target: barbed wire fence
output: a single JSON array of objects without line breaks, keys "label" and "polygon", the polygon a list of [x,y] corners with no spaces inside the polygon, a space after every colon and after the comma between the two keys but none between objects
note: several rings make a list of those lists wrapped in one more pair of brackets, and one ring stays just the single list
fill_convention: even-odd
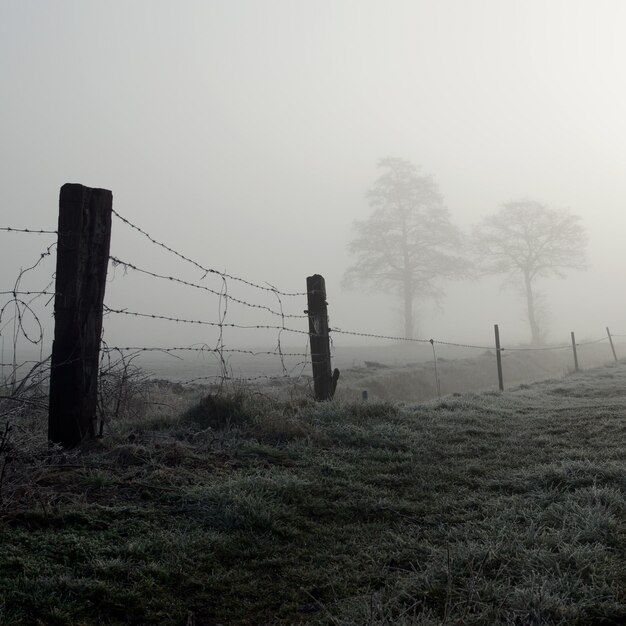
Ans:
[{"label": "barbed wire fence", "polygon": [[[316,366],[326,368],[330,376],[332,336],[347,336],[388,342],[430,345],[433,357],[433,371],[436,393],[441,397],[441,373],[438,364],[438,347],[450,347],[494,352],[494,346],[434,339],[414,338],[351,330],[332,325],[322,332],[314,329],[317,323],[310,310],[302,311],[303,301],[311,302],[312,291],[282,291],[269,282],[264,284],[206,266],[160,240],[116,211],[111,209],[112,217],[157,248],[201,274],[193,279],[145,266],[141,261],[109,253],[107,261],[111,269],[109,281],[116,281],[131,274],[161,287],[166,283],[210,299],[216,305],[214,317],[182,316],[169,310],[151,311],[125,303],[103,303],[101,313],[106,320],[98,357],[100,383],[104,388],[115,376],[121,386],[142,370],[137,363],[147,355],[174,358],[177,362],[190,355],[213,361],[210,368],[205,360],[206,373],[176,380],[181,385],[205,385],[218,392],[227,384],[291,384],[312,394]],[[0,292],[0,334],[1,348],[0,371],[0,418],[12,415],[10,402],[45,406],[52,368],[69,365],[67,360],[52,365],[42,314],[52,317],[52,303],[55,298],[55,272],[46,264],[57,247],[55,242],[46,246],[30,265],[20,269],[12,288]],[[162,323],[212,331],[211,337],[204,336],[188,345],[176,342],[163,345],[142,345],[138,342],[109,346],[106,321],[114,318]],[[572,342],[551,346],[500,346],[496,353],[501,382],[501,353],[573,350],[577,370],[576,348],[608,341],[617,361],[612,337],[626,337],[622,334],[611,334],[607,327],[606,336],[577,343],[572,332]],[[274,349],[253,348],[250,340],[244,348],[230,335],[231,331],[262,332],[266,344],[269,332],[273,337]],[[0,227],[7,236],[59,236],[58,230],[11,227]],[[100,413],[119,414],[122,392],[118,389],[113,395],[113,406],[106,406],[100,395]],[[248,369],[252,360],[261,359],[263,371],[235,370],[234,357],[245,357]],[[20,358],[20,340],[39,350],[38,358]],[[328,347],[325,354],[309,349],[313,335],[325,341]],[[233,285],[243,287],[250,293],[263,295],[266,299],[257,300],[234,291]],[[239,317],[242,311],[264,317],[260,322]],[[39,278],[41,288],[37,289],[29,283],[30,276]],[[330,398],[337,382],[338,372],[333,377],[332,391],[320,399]],[[292,348],[297,341],[304,345],[302,349]],[[308,367],[313,367],[313,377],[306,373]]]},{"label": "barbed wire fence", "polygon": [[[220,372],[203,376],[197,376],[181,381],[181,384],[216,383],[221,386],[228,381],[249,382],[303,379],[305,367],[311,364],[309,351],[295,352],[282,349],[282,333],[310,336],[308,330],[288,326],[286,321],[308,319],[307,313],[285,313],[284,298],[304,298],[308,292],[284,292],[271,285],[262,285],[237,276],[206,267],[157,239],[113,210],[120,221],[146,238],[154,245],[183,260],[202,272],[201,281],[210,275],[220,277],[222,288],[218,289],[169,274],[156,272],[114,255],[109,256],[112,269],[121,267],[125,273],[132,272],[154,280],[178,285],[218,297],[219,311],[217,321],[181,318],[170,315],[103,306],[105,315],[114,315],[165,321],[180,324],[212,327],[219,330],[217,340],[213,346],[205,342],[188,346],[109,346],[103,343],[102,354],[117,353],[130,360],[141,354],[154,353],[171,356],[177,353],[191,353],[215,356]],[[27,365],[36,366],[41,362],[44,366],[36,368],[40,379],[49,371],[49,358],[18,362],[17,340],[20,336],[33,345],[39,345],[43,351],[43,326],[32,306],[35,301],[47,295],[47,307],[56,293],[50,290],[54,283],[54,275],[42,291],[20,289],[25,276],[40,265],[45,258],[50,256],[57,243],[47,246],[33,264],[21,269],[12,290],[0,291],[0,296],[10,296],[0,309],[0,334],[4,339],[6,326],[12,323],[12,361],[0,364],[4,368],[10,368],[10,375],[6,376],[3,369],[3,382],[11,386],[13,392],[26,382],[18,379],[18,372]],[[436,347],[443,346],[491,351],[495,346],[433,339],[410,338],[394,335],[346,330],[338,327],[330,327],[329,335],[342,335],[402,343],[430,344],[433,352],[433,363],[437,394],[441,394]],[[226,329],[271,330],[276,332],[276,348],[272,350],[258,350],[228,347],[223,334]],[[229,356],[235,354],[253,357],[274,357],[278,359],[280,374],[247,376],[241,375],[235,376],[229,366]],[[231,303],[255,310],[265,312],[279,319],[277,324],[246,324],[227,321],[228,307]],[[234,281],[273,295],[277,302],[276,308],[242,299],[228,294],[228,281]],[[518,347],[501,346],[501,352],[527,352],[569,350],[573,347],[569,344],[552,346]],[[0,231],[31,234],[59,234],[53,230],[4,227]],[[578,347],[603,342],[623,335],[607,333],[607,337],[576,343]],[[102,370],[106,376],[124,361],[108,360]],[[30,317],[35,326],[35,335],[25,327],[25,317]],[[285,358],[297,357],[302,360],[288,366]],[[6,320],[6,313],[12,306],[15,315]]]},{"label": "barbed wire fence", "polygon": [[[180,316],[166,312],[155,312],[125,307],[115,307],[105,303],[104,316],[123,316],[144,320],[161,321],[176,325],[191,326],[215,331],[212,343],[204,337],[188,346],[154,345],[117,346],[104,349],[136,356],[140,354],[176,355],[191,354],[214,357],[218,371],[202,376],[196,376],[178,382],[188,385],[213,382],[220,386],[227,382],[252,383],[261,381],[310,384],[310,379],[304,375],[305,368],[311,364],[308,342],[309,332],[303,327],[296,327],[299,322],[308,321],[308,314],[294,310],[295,306],[302,305],[302,299],[307,296],[307,292],[283,291],[269,283],[262,284],[206,266],[159,240],[145,230],[113,210],[111,214],[123,224],[139,234],[155,246],[201,272],[199,279],[193,280],[147,268],[136,262],[110,254],[109,259],[113,268],[121,268],[126,276],[131,272],[160,285],[167,283],[217,299],[217,315],[212,319],[199,319]],[[273,350],[245,348],[228,343],[227,333],[232,330],[261,331],[271,331],[274,336],[273,342],[275,346]],[[268,360],[273,360],[275,373],[270,374],[235,372],[230,358],[236,355],[244,356],[249,359],[262,358],[265,362],[262,369],[269,369]],[[231,294],[231,283],[242,285],[252,292],[260,292],[275,301],[274,306]],[[269,320],[253,322],[237,321],[233,307],[265,315]],[[284,347],[284,336],[297,337],[304,346],[300,351]],[[208,277],[217,281],[218,286],[203,283]]]},{"label": "barbed wire fence", "polygon": [[[418,344],[431,346],[433,358],[432,363],[435,391],[438,398],[442,396],[441,373],[439,365],[437,348],[441,347],[477,350],[487,354],[493,354],[496,360],[496,370],[501,391],[504,391],[504,378],[502,368],[502,356],[506,354],[541,353],[551,353],[567,351],[572,351],[573,355],[572,365],[575,372],[580,369],[577,358],[577,352],[578,348],[600,344],[606,342],[610,343],[614,361],[619,361],[612,339],[616,337],[626,337],[626,335],[613,334],[607,327],[607,335],[599,338],[547,346],[498,346],[498,340],[491,345],[449,341],[435,339],[413,338],[405,338],[400,336],[362,332],[349,331],[335,327],[330,329],[331,334],[352,336],[385,341],[392,341],[398,344]],[[364,397],[368,396],[366,391]]]},{"label": "barbed wire fence", "polygon": [[[131,272],[138,274],[145,280],[165,282],[202,293],[217,301],[217,316],[212,319],[188,319],[159,312],[134,311],[124,306],[114,307],[104,303],[103,316],[129,316],[146,320],[160,320],[172,324],[209,327],[217,331],[213,343],[205,337],[193,344],[155,345],[110,345],[103,339],[100,351],[100,388],[121,374],[122,386],[131,379],[130,372],[137,373],[133,368],[135,359],[144,354],[157,354],[177,357],[190,354],[214,357],[214,367],[204,374],[176,381],[184,385],[210,385],[221,390],[226,383],[297,383],[307,391],[310,387],[310,377],[303,373],[311,362],[308,346],[308,331],[303,328],[293,328],[288,324],[309,320],[306,312],[294,312],[285,302],[299,300],[307,293],[282,291],[270,283],[264,285],[230,274],[205,267],[156,239],[115,212],[122,222],[143,235],[152,243],[202,271],[201,279],[197,281],[157,272],[111,254],[108,259],[114,276],[116,268],[122,268],[125,275]],[[0,336],[2,343],[0,363],[0,400],[4,400],[1,411],[2,417],[11,414],[13,410],[5,408],[7,402],[33,404],[33,398],[28,396],[36,386],[43,404],[53,367],[68,365],[68,359],[51,366],[50,342],[44,342],[44,330],[49,322],[43,318],[46,307],[50,315],[54,298],[55,272],[51,271],[46,285],[39,289],[25,285],[25,279],[52,254],[58,243],[51,243],[33,262],[20,270],[12,288],[0,291]],[[259,349],[239,347],[227,343],[225,332],[231,330],[271,331],[274,335],[274,349]],[[235,372],[230,359],[235,355],[251,359],[276,360],[273,373],[249,375]],[[271,296],[273,305],[255,302],[229,293],[231,281]],[[268,314],[275,322],[240,322],[228,316],[234,306]],[[0,232],[7,234],[38,235],[60,235],[56,230],[9,227],[0,227]],[[39,358],[20,359],[20,341],[39,347]],[[303,347],[299,350],[286,345],[286,335],[296,336]],[[201,283],[208,276],[217,277],[221,283],[218,289]],[[116,389],[114,415],[119,412],[121,394]],[[35,305],[44,298],[44,306],[36,311]],[[101,393],[98,400],[102,414],[103,404]],[[263,369],[268,370],[270,366],[264,362]]]}]

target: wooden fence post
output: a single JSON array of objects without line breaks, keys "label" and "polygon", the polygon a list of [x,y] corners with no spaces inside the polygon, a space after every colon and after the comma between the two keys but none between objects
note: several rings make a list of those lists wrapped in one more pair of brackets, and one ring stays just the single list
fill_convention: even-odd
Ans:
[{"label": "wooden fence post", "polygon": [[575,367],[575,371],[578,372],[579,370],[579,365],[577,355],[577,350],[575,338],[575,334],[572,330],[571,333],[571,338],[573,353]]},{"label": "wooden fence post", "polygon": [[610,327],[606,327],[606,330],[610,345],[614,358],[614,359],[617,363],[618,360],[614,346],[611,334],[609,328]]},{"label": "wooden fence post", "polygon": [[94,189],[78,184],[64,184],[60,192],[54,316],[55,324],[51,363],[48,440],[67,448],[76,447],[82,440],[95,436],[98,374],[104,298],[111,232],[112,192],[104,189]]},{"label": "wooden fence post", "polygon": [[500,343],[499,328],[498,324],[494,325],[496,351],[497,365],[499,387],[500,391],[504,391],[503,376],[502,366],[501,351]]},{"label": "wooden fence post", "polygon": [[330,342],[326,296],[325,281],[322,276],[317,274],[307,278],[307,294],[309,327],[310,347],[314,384],[315,400],[320,401],[331,400],[334,394],[339,376],[339,370],[331,371]]}]

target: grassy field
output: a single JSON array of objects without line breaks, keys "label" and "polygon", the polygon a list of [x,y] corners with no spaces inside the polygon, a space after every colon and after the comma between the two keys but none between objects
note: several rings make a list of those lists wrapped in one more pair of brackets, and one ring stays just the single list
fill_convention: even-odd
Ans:
[{"label": "grassy field", "polygon": [[[417,402],[437,397],[436,378],[432,351],[429,344],[426,349],[420,345],[422,360],[413,362],[406,360],[410,353],[398,351],[399,346],[394,346],[396,359],[391,347],[386,351],[371,351],[369,357],[375,361],[362,361],[351,367],[342,368],[340,382],[337,390],[338,398],[347,401],[354,401],[361,398],[362,390],[368,390],[370,400]],[[437,374],[442,395],[488,389],[498,389],[498,382],[495,350],[465,350],[454,347],[437,346]],[[541,351],[505,350],[502,354],[503,377],[506,389],[516,385],[544,380],[565,375],[575,369],[571,348]],[[588,345],[579,345],[578,350],[579,361],[585,369],[603,365],[612,356],[607,341]],[[618,345],[618,354],[626,352],[624,345]],[[402,354],[405,358],[404,363],[399,360]]]},{"label": "grassy field", "polygon": [[626,623],[626,364],[616,364],[506,391],[449,395],[441,400],[408,404],[273,402],[258,394],[192,402],[170,390],[153,391],[151,410],[110,424],[110,435],[74,453],[48,449],[44,440],[44,417],[30,411],[13,418],[14,427],[0,453],[0,591],[0,624],[156,624],[188,626],[267,624],[411,624],[622,625]]}]

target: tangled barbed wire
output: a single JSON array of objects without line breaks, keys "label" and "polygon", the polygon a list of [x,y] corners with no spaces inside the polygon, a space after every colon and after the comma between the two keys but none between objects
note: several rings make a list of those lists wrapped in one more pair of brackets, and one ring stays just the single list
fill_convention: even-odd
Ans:
[{"label": "tangled barbed wire", "polygon": [[[54,277],[51,275],[46,286],[39,290],[21,288],[22,283],[29,274],[41,266],[51,255],[57,244],[56,242],[47,246],[32,263],[20,269],[12,289],[3,291],[0,295],[9,296],[0,307],[0,337],[2,337],[2,346],[4,351],[4,338],[6,329],[11,326],[11,363],[1,363],[0,369],[1,377],[0,384],[5,391],[5,395],[12,397],[27,396],[35,387],[39,388],[44,380],[44,371],[47,367],[47,359],[43,354],[44,326],[35,307],[36,301],[45,296],[50,296],[43,306],[48,306],[55,294],[50,289],[54,283]],[[29,344],[40,348],[40,358],[37,362],[30,359],[20,361],[18,354],[18,344],[21,338]],[[10,228],[8,232],[17,232],[33,234],[47,234],[51,231]],[[27,374],[22,374],[28,366]],[[5,374],[5,367],[10,371]]]}]

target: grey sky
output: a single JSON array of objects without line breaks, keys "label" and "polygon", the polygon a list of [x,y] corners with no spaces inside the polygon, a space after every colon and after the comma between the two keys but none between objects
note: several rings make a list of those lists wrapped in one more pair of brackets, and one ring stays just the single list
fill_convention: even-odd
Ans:
[{"label": "grey sky", "polygon": [[[367,297],[342,292],[339,283],[346,264],[351,222],[368,214],[365,192],[376,177],[376,160],[388,155],[407,157],[436,178],[455,222],[466,228],[507,200],[529,197],[582,214],[590,235],[591,270],[563,281],[545,281],[554,339],[573,328],[590,335],[601,333],[605,325],[625,324],[625,298],[620,294],[626,197],[626,72],[626,4],[618,0],[431,0],[357,0],[311,1],[277,0],[171,1],[155,0],[0,0],[0,202],[3,225],[55,227],[59,186],[68,181],[112,189],[117,211],[204,263],[260,282],[267,280],[287,289],[302,289],[307,273],[325,274],[335,323],[345,328],[394,332],[400,328],[392,303],[378,293]],[[498,280],[448,286],[442,314],[426,306],[419,332],[454,339],[488,336],[497,321],[524,339],[523,304],[514,292],[498,291]],[[129,235],[116,225],[112,250],[132,256],[136,250]],[[10,249],[18,268],[22,262],[3,237],[3,281],[14,275],[5,259]]]}]

